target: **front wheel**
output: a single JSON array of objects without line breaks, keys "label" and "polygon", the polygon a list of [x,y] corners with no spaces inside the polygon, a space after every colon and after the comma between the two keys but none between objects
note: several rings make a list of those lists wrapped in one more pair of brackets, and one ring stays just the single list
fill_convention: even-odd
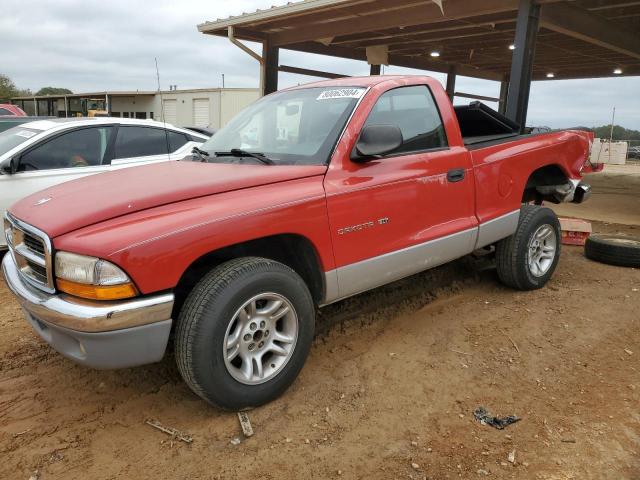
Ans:
[{"label": "front wheel", "polygon": [[552,276],[559,260],[561,232],[559,222],[556,215],[551,209],[533,205],[526,205],[521,208],[519,226],[513,235],[499,242],[496,246],[496,259],[498,276],[503,284],[519,290],[531,290],[543,287]]},{"label": "front wheel", "polygon": [[215,268],[200,281],[186,299],[179,316],[176,332],[176,359],[183,378],[194,392],[213,405],[230,410],[240,410],[257,406],[275,399],[295,380],[308,355],[313,337],[315,317],[314,305],[308,289],[297,273],[283,264],[263,258],[248,257],[229,261]]}]

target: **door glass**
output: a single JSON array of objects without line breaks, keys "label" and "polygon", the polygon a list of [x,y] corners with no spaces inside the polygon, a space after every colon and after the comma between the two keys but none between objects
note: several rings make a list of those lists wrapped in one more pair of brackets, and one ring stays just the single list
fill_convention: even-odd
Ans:
[{"label": "door glass", "polygon": [[84,128],[60,135],[33,149],[21,156],[18,171],[46,170],[51,169],[93,166],[102,165],[105,160],[105,155],[113,130],[109,126],[103,127]]},{"label": "door glass", "polygon": [[41,132],[42,131],[20,127],[14,127],[0,133],[0,156],[6,153]]},{"label": "door glass", "polygon": [[164,129],[148,127],[126,126],[121,126],[119,129],[115,147],[115,158],[128,158],[167,154],[168,152],[168,139]]},{"label": "door glass", "polygon": [[183,134],[179,132],[175,132],[167,130],[167,136],[169,144],[169,151],[173,153],[174,152],[183,146],[188,142],[188,138]]},{"label": "door glass", "polygon": [[445,131],[437,107],[427,86],[412,86],[394,89],[386,92],[377,101],[367,119],[365,126],[372,125],[395,125],[400,128],[403,138],[403,144],[390,155],[446,147],[447,143]]}]

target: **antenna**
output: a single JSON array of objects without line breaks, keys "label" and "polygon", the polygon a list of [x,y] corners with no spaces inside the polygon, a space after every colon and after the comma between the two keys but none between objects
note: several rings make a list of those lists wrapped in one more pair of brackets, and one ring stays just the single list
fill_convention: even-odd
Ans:
[{"label": "antenna", "polygon": [[169,143],[168,134],[164,109],[164,102],[161,88],[159,70],[158,65],[157,58],[158,57],[154,58],[155,62],[157,81],[158,88],[158,92],[160,96],[161,104],[161,114],[163,125],[164,125],[165,139],[167,151],[167,158],[169,162],[171,160],[170,155],[170,150]]}]

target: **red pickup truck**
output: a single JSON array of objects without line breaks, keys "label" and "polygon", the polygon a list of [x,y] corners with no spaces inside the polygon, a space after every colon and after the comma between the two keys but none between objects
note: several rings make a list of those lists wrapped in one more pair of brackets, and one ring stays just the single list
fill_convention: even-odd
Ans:
[{"label": "red pickup truck", "polygon": [[185,160],[138,167],[85,178],[45,190],[13,205],[4,219],[9,253],[2,262],[7,285],[16,294],[36,332],[63,355],[87,366],[99,368],[129,367],[161,360],[171,335],[179,370],[193,391],[210,403],[229,409],[242,409],[268,402],[283,392],[299,374],[311,346],[316,308],[456,259],[481,248],[495,252],[498,276],[507,286],[524,291],[543,287],[555,270],[561,249],[558,219],[542,202],[584,201],[590,188],[581,182],[582,174],[594,168],[588,161],[592,134],[581,131],[560,131],[535,135],[520,135],[507,119],[479,104],[454,108],[437,80],[420,76],[376,76],[326,81],[275,92],[248,107]]}]

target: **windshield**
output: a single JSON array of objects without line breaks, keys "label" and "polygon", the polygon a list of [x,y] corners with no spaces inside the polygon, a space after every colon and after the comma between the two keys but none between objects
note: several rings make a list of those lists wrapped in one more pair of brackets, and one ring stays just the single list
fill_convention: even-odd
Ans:
[{"label": "windshield", "polygon": [[209,154],[208,161],[213,162],[255,161],[255,158],[224,155],[216,157],[216,153],[230,152],[234,150],[262,154],[277,165],[323,165],[327,163],[340,134],[348,118],[365,89],[355,87],[325,88],[299,89],[279,92],[265,97],[245,109],[199,148]]},{"label": "windshield", "polygon": [[0,158],[9,151],[31,138],[41,132],[38,130],[20,127],[14,127],[0,133]]}]

